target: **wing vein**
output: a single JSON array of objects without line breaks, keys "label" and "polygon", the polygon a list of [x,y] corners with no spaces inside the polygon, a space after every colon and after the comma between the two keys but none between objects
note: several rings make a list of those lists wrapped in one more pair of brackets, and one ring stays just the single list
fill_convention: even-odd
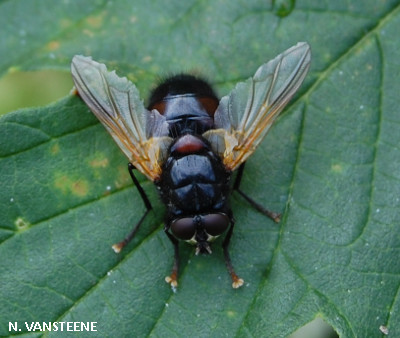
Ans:
[{"label": "wing vein", "polygon": [[[303,81],[308,71],[311,60],[310,46],[303,42],[288,49],[274,59],[262,65],[256,72],[254,76],[245,82],[237,84],[233,91],[222,99],[215,114],[216,130],[206,132],[205,136],[211,142],[222,138],[225,142],[218,142],[216,151],[222,158],[227,169],[234,170],[250,156],[265,136],[276,118],[293,96]],[[220,149],[221,143],[226,145]]]},{"label": "wing vein", "polygon": [[[90,57],[76,56],[72,59],[71,69],[76,88],[81,97],[104,126],[124,153],[136,168],[153,181],[159,178],[161,171],[161,161],[166,158],[165,154],[171,141],[165,134],[165,128],[163,130],[164,116],[153,114],[151,119],[150,114],[143,105],[135,86],[125,78],[120,78],[113,72],[108,72],[105,65],[95,62]],[[151,132],[146,134],[147,126]],[[145,112],[149,114],[145,119]],[[153,133],[157,133],[156,137]]]}]

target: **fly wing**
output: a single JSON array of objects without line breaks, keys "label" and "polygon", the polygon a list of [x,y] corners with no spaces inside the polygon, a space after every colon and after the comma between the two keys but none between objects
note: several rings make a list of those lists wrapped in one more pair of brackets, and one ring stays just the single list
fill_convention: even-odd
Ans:
[{"label": "fly wing", "polygon": [[71,71],[78,93],[91,110],[101,122],[130,161],[136,168],[153,181],[159,178],[161,173],[161,165],[166,157],[168,148],[172,140],[168,135],[168,124],[163,116],[155,110],[149,112],[144,106],[137,89],[134,84],[125,78],[118,77],[115,72],[108,72],[105,65],[94,61],[89,57],[77,55],[72,59]]},{"label": "fly wing", "polygon": [[210,142],[214,149],[221,157],[227,169],[233,171],[251,155],[267,133],[273,122],[301,85],[309,69],[311,58],[310,46],[306,43],[302,42],[290,48],[267,63],[260,66],[253,77],[244,82],[238,83],[229,95],[222,98],[214,116],[215,129],[207,131],[203,136]]}]

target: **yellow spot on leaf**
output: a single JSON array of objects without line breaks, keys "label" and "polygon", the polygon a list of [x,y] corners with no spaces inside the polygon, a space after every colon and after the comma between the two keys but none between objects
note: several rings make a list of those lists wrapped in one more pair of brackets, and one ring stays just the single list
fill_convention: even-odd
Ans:
[{"label": "yellow spot on leaf", "polygon": [[104,168],[108,166],[109,165],[109,161],[108,158],[104,157],[105,158],[98,157],[96,158],[95,158],[89,162],[90,166],[94,167],[95,168],[100,168],[98,167]]},{"label": "yellow spot on leaf", "polygon": [[54,182],[56,188],[60,190],[64,194],[72,194],[81,197],[86,196],[89,190],[89,186],[87,181],[82,179],[74,180],[73,180],[69,177],[66,175],[61,175],[57,176]]},{"label": "yellow spot on leaf", "polygon": [[152,57],[149,55],[148,55],[144,57],[143,56],[142,61],[147,63],[148,62],[152,61]]},{"label": "yellow spot on leaf", "polygon": [[229,318],[233,318],[237,316],[237,313],[235,311],[229,310],[227,311],[227,315]]},{"label": "yellow spot on leaf", "polygon": [[72,183],[72,193],[78,196],[85,196],[88,192],[88,185],[87,181],[83,180],[79,180]]},{"label": "yellow spot on leaf", "polygon": [[94,16],[91,16],[87,17],[86,22],[87,20],[88,25],[94,28],[99,28],[103,24],[103,20],[105,13],[103,12],[98,15]]},{"label": "yellow spot on leaf", "polygon": [[62,191],[65,195],[67,193],[69,189],[68,188],[68,184],[69,180],[67,176],[61,176],[57,178],[56,177],[55,183],[55,187]]},{"label": "yellow spot on leaf", "polygon": [[46,46],[48,50],[53,51],[58,50],[60,46],[60,43],[61,42],[53,40],[55,41],[51,41],[46,45],[48,46]]},{"label": "yellow spot on leaf", "polygon": [[331,169],[333,172],[340,173],[343,171],[343,166],[339,164],[335,164],[331,166]]},{"label": "yellow spot on leaf", "polygon": [[116,181],[114,183],[117,188],[120,188],[126,186],[130,183],[132,182],[129,174],[127,166],[120,166],[116,169],[118,169],[118,177]]},{"label": "yellow spot on leaf", "polygon": [[30,227],[30,223],[21,217],[18,217],[15,221],[14,223],[17,231],[23,231]]},{"label": "yellow spot on leaf", "polygon": [[88,29],[84,29],[82,32],[86,35],[90,37],[93,37],[94,35],[94,33]]},{"label": "yellow spot on leaf", "polygon": [[60,28],[65,29],[71,26],[73,23],[72,21],[68,19],[62,18],[59,22]]},{"label": "yellow spot on leaf", "polygon": [[50,149],[52,154],[55,155],[60,151],[60,148],[58,143],[56,143],[52,145],[51,149]]}]

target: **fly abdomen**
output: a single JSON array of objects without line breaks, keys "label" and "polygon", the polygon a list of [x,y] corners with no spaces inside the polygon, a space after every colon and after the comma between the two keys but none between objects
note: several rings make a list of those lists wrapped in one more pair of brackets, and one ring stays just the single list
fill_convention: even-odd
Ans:
[{"label": "fly abdomen", "polygon": [[161,179],[158,184],[162,198],[172,213],[185,213],[198,212],[202,210],[208,210],[211,208],[218,208],[224,205],[226,193],[229,189],[228,183],[230,175],[225,169],[220,158],[210,151],[208,144],[200,137],[189,134],[186,134],[177,139],[171,147],[169,156],[164,165]]},{"label": "fly abdomen", "polygon": [[224,195],[223,192],[229,189],[227,182],[227,175],[220,161],[216,161],[213,157],[209,158],[208,153],[203,155],[195,154],[186,155],[179,158],[170,158],[167,162],[169,165],[163,172],[161,183],[161,194],[164,201],[175,210],[179,209],[185,212],[196,212],[214,207],[221,204],[221,199]]}]

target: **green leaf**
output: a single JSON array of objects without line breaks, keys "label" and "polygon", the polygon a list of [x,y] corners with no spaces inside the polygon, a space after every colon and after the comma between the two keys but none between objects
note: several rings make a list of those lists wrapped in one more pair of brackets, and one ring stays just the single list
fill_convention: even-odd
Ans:
[{"label": "green leaf", "polygon": [[[299,93],[247,164],[242,188],[253,198],[274,211],[282,212],[282,222],[277,225],[253,209],[236,193],[231,198],[237,224],[230,249],[234,266],[246,284],[240,290],[233,290],[225,268],[219,240],[213,245],[213,255],[195,257],[192,248],[182,243],[182,266],[177,293],[173,293],[163,279],[170,271],[173,257],[172,247],[162,230],[164,209],[151,182],[139,177],[155,207],[130,245],[118,256],[112,252],[111,245],[124,237],[146,209],[130,181],[125,159],[110,137],[78,97],[70,96],[49,106],[10,113],[0,119],[0,336],[28,333],[24,323],[49,321],[97,322],[95,336],[254,336],[285,337],[316,317],[322,317],[343,337],[381,337],[380,325],[387,326],[390,336],[399,336],[400,234],[400,148],[398,102],[400,67],[400,1],[238,1],[172,1],[168,2],[92,1],[31,1],[14,0],[0,2],[0,71],[58,68],[67,70],[73,54],[89,55],[134,80],[144,98],[158,77],[181,71],[198,71],[212,80],[221,95],[227,93],[236,82],[252,75],[258,66],[298,41],[307,41],[312,45],[313,57],[311,71]],[[9,322],[18,322],[21,332],[9,332]],[[68,335],[66,329],[45,335]]]}]

